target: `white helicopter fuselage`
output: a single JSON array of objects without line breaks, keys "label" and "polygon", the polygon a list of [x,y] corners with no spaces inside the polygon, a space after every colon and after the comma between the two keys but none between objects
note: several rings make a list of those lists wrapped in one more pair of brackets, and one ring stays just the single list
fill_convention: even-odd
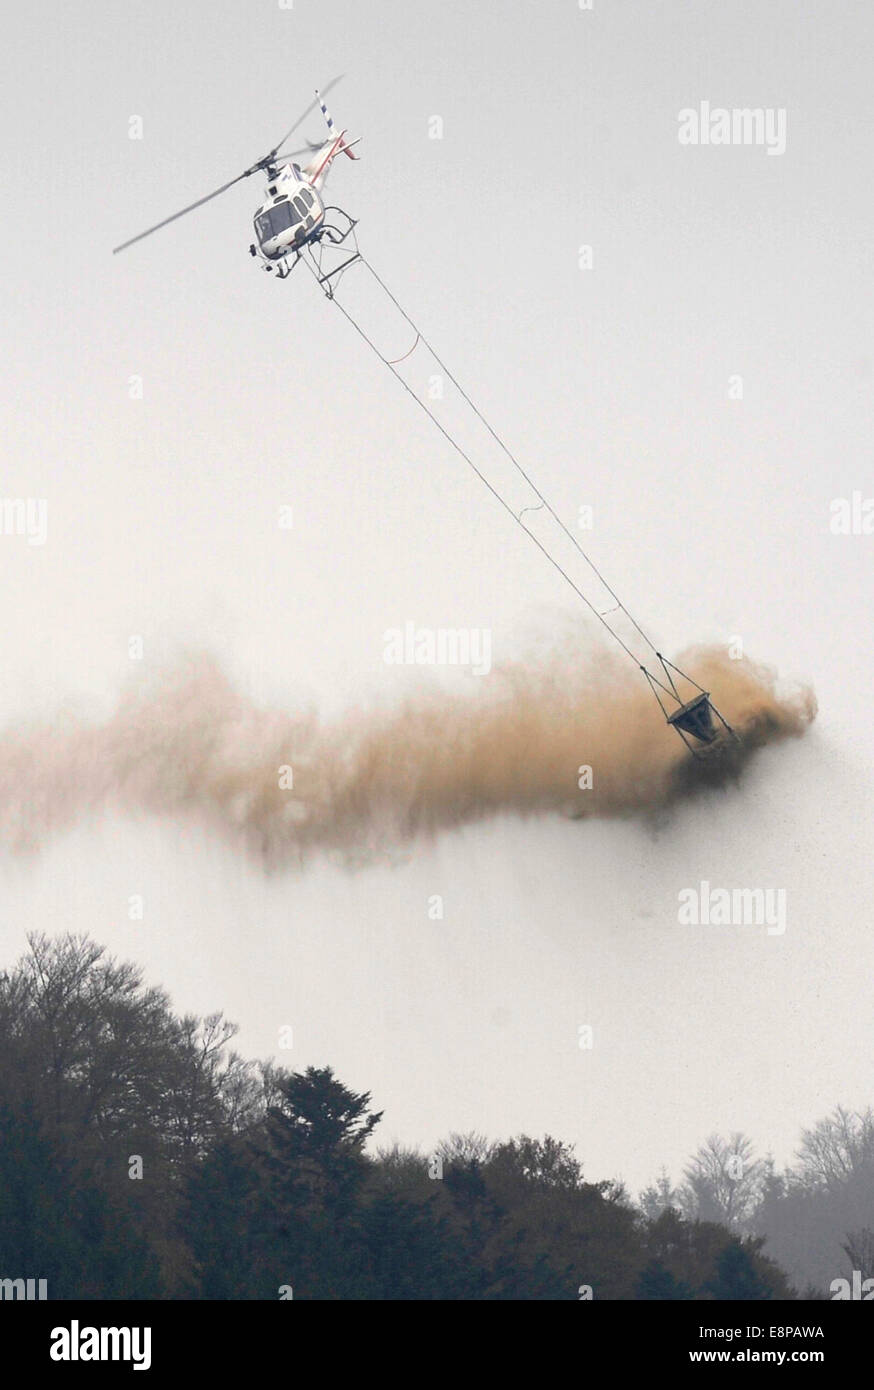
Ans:
[{"label": "white helicopter fuselage", "polygon": [[266,190],[266,200],[256,212],[254,218],[256,238],[255,251],[265,262],[274,263],[299,250],[308,242],[319,238],[325,216],[325,207],[319,195],[334,159],[339,153],[351,151],[351,146],[345,141],[345,131],[330,139],[314,153],[312,160],[303,168],[290,161],[279,165]]},{"label": "white helicopter fuselage", "polygon": [[268,184],[266,201],[257,210],[254,217],[256,240],[256,251],[265,261],[274,262],[301,247],[315,235],[324,220],[324,207],[316,189],[296,166],[288,163],[280,168],[275,179]]}]

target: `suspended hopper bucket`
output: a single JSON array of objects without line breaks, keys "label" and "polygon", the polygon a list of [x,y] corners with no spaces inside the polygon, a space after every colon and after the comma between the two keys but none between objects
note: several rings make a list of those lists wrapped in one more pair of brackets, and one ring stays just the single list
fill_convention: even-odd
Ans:
[{"label": "suspended hopper bucket", "polygon": [[689,734],[704,744],[711,744],[717,739],[718,733],[713,723],[713,713],[708,694],[703,692],[667,716],[667,722],[682,731]]}]

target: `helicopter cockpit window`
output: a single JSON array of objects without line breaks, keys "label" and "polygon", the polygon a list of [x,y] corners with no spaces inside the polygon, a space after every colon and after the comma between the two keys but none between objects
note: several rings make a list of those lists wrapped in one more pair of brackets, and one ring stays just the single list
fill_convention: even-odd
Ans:
[{"label": "helicopter cockpit window", "polygon": [[285,202],[262,213],[255,220],[256,231],[261,244],[279,235],[289,227],[294,225],[302,220],[301,215],[291,202]]},{"label": "helicopter cockpit window", "polygon": [[308,208],[312,207],[314,200],[313,193],[308,189],[303,189],[300,195]]}]

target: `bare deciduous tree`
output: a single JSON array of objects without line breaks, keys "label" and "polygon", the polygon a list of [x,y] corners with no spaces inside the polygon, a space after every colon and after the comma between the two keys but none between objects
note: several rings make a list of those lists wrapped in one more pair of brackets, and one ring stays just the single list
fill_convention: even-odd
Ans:
[{"label": "bare deciduous tree", "polygon": [[688,1218],[722,1223],[737,1232],[746,1228],[756,1209],[768,1170],[767,1163],[755,1157],[752,1141],[742,1133],[736,1132],[729,1136],[711,1135],[699,1148],[684,1171],[684,1183],[679,1192],[681,1210]]},{"label": "bare deciduous tree", "polygon": [[862,1228],[861,1230],[848,1232],[842,1248],[849,1260],[853,1271],[860,1271],[863,1280],[874,1278],[874,1231],[868,1228]]},{"label": "bare deciduous tree", "polygon": [[810,1129],[802,1131],[802,1141],[798,1153],[797,1176],[802,1185],[811,1188],[832,1188],[838,1186],[867,1166],[874,1164],[874,1111],[869,1107],[863,1111],[850,1111],[840,1106]]}]

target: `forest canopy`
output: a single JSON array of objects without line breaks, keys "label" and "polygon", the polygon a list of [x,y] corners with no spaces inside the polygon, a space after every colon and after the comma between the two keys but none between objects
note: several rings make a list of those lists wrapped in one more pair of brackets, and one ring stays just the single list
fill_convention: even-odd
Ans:
[{"label": "forest canopy", "polygon": [[34,936],[25,955],[0,978],[0,1277],[46,1279],[49,1299],[617,1299],[771,1299],[828,1296],[829,1281],[855,1268],[871,1276],[874,1241],[864,1219],[874,1188],[874,1116],[839,1110],[802,1136],[797,1168],[780,1175],[744,1135],[711,1136],[692,1158],[677,1188],[665,1173],[634,1202],[620,1182],[587,1180],[572,1145],[550,1135],[492,1140],[474,1133],[450,1135],[432,1154],[377,1144],[381,1115],[368,1091],[354,1092],[327,1065],[296,1071],[242,1058],[232,1046],[236,1028],[220,1015],[177,1015],[166,993],[87,936]]}]

